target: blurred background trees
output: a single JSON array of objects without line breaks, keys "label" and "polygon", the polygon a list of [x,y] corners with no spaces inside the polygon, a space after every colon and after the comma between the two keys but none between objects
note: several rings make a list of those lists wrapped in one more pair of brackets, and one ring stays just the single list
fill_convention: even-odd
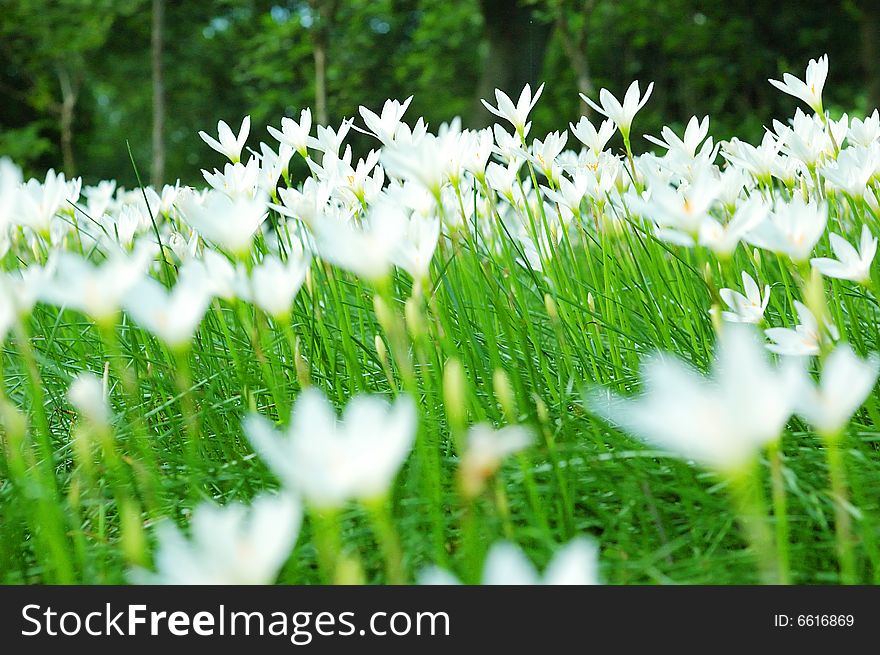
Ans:
[{"label": "blurred background trees", "polygon": [[[773,0],[291,0],[201,0],[195,3],[160,0],[0,0],[0,155],[9,155],[33,174],[51,166],[93,180],[113,177],[129,187],[135,183],[126,140],[146,181],[200,183],[200,166],[221,164],[196,136],[199,129],[213,130],[219,118],[235,124],[246,114],[253,116],[253,136],[270,141],[265,127],[308,106],[334,124],[355,114],[360,103],[378,109],[384,99],[414,97],[409,116],[423,115],[433,127],[459,114],[465,125],[480,126],[490,120],[477,99],[491,96],[495,86],[516,94],[525,82],[548,84],[534,115],[533,136],[563,127],[588,110],[577,91],[595,94],[602,86],[620,94],[632,79],[656,82],[654,95],[637,123],[640,132],[657,132],[663,124],[683,125],[691,115],[712,115],[712,133],[721,139],[737,134],[757,141],[770,120],[791,115],[794,103],[774,90],[765,80],[787,70],[801,75],[807,60],[828,51],[832,64],[826,102],[832,112],[865,112],[880,104],[880,1]],[[352,136],[355,149],[372,146],[366,136]],[[649,144],[639,138],[633,145],[644,150]]]}]

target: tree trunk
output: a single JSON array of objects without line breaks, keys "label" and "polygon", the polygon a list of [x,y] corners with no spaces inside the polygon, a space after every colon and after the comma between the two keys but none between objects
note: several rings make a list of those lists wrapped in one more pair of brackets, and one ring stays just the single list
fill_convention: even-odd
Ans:
[{"label": "tree trunk", "polygon": [[[313,42],[313,53],[315,68],[315,106],[317,123],[325,126],[329,123],[327,107],[326,72],[326,54],[327,46],[325,37],[316,35]],[[318,30],[323,32],[323,28]]]},{"label": "tree trunk", "polygon": [[309,5],[314,15],[313,19],[315,23],[312,28],[312,36],[313,56],[315,67],[315,111],[318,124],[327,125],[329,121],[327,84],[327,64],[331,33],[335,22],[338,5],[338,0],[309,0]]},{"label": "tree trunk", "polygon": [[578,91],[589,96],[593,90],[591,75],[586,53],[586,27],[578,35],[573,35],[567,20],[561,13],[557,19],[556,26],[564,52],[576,75]]},{"label": "tree trunk", "polygon": [[62,98],[59,111],[59,121],[63,167],[65,174],[70,177],[76,174],[76,168],[73,147],[73,126],[75,115],[75,108],[78,94],[76,86],[71,79],[69,72],[64,67],[59,67],[57,73],[61,90]]},{"label": "tree trunk", "polygon": [[152,7],[151,53],[152,73],[152,108],[153,112],[152,137],[152,152],[151,183],[159,191],[164,180],[165,158],[166,154],[165,149],[164,131],[165,115],[165,95],[163,72],[163,54],[164,0],[153,0]]},{"label": "tree trunk", "polygon": [[550,34],[550,25],[536,20],[532,9],[512,0],[479,0],[484,22],[485,36],[489,47],[480,78],[472,110],[470,123],[475,127],[487,126],[492,122],[492,117],[479,100],[485,99],[494,105],[494,90],[498,88],[510,95],[515,103],[526,82],[534,85],[539,82],[545,53]]},{"label": "tree trunk", "polygon": [[860,3],[861,15],[861,56],[865,77],[866,88],[869,104],[869,111],[880,106],[880,5],[874,0]]}]

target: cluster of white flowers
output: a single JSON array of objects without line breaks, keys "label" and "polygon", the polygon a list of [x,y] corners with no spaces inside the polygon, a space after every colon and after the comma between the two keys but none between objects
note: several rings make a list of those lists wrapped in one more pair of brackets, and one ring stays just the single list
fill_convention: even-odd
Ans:
[{"label": "cluster of white flowers", "polygon": [[[880,214],[880,117],[830,119],[821,102],[829,61],[810,61],[804,82],[789,74],[773,85],[806,103],[813,113],[798,111],[787,125],[776,121],[758,146],[735,139],[717,144],[709,134],[709,117],[692,117],[681,136],[668,127],[649,140],[665,152],[634,155],[631,144],[633,119],[652,94],[633,81],[621,103],[606,88],[586,103],[605,118],[598,127],[585,117],[565,130],[534,139],[529,116],[544,90],[525,87],[516,102],[500,90],[489,110],[505,122],[482,130],[463,129],[458,118],[430,132],[424,120],[405,121],[410,101],[387,100],[379,113],[360,107],[361,127],[348,118],[336,126],[313,125],[309,109],[268,129],[277,142],[246,150],[251,118],[245,117],[237,133],[220,120],[216,137],[199,132],[206,144],[230,160],[221,169],[203,170],[206,188],[120,189],[113,180],[89,187],[50,170],[43,180],[26,180],[11,161],[0,158],[0,257],[14,250],[18,268],[0,273],[0,339],[40,301],[79,312],[101,325],[111,325],[123,312],[175,351],[187,348],[213,301],[251,303],[273,320],[285,321],[314,261],[321,260],[380,286],[396,267],[412,277],[414,293],[422,293],[438,246],[465,238],[490,257],[501,253],[512,239],[520,264],[541,275],[567,238],[586,232],[646,229],[658,239],[681,247],[707,249],[728,262],[741,243],[780,255],[804,279],[811,267],[824,276],[871,286],[877,238],[862,224],[858,249],[837,232],[827,236],[834,258],[814,255],[828,228],[830,199]],[[719,469],[737,466],[778,434],[795,410],[826,434],[840,430],[872,387],[878,369],[875,360],[860,361],[839,339],[838,327],[803,295],[790,304],[799,321],[795,328],[765,326],[770,350],[783,355],[827,355],[819,387],[809,386],[793,366],[771,367],[742,330],[724,331],[715,379],[706,381],[667,358],[653,358],[646,369],[647,393],[637,401],[596,402],[600,413],[655,442]],[[384,495],[414,444],[417,412],[411,399],[353,398],[341,423],[322,394],[309,390],[300,396],[288,434],[282,436],[260,416],[246,419],[245,430],[252,443],[287,489],[314,507],[337,507],[350,500],[367,501]],[[205,581],[224,578],[265,582],[277,572],[299,524],[298,509],[285,497],[255,503],[249,524],[242,507],[197,509],[191,545],[166,530],[159,562],[167,579]],[[473,434],[473,451],[463,459],[464,483],[476,491],[504,455],[526,446],[529,437],[519,431],[500,436],[481,429]],[[771,287],[742,270],[743,292],[722,288],[714,312],[722,321],[765,325]],[[346,140],[352,127],[376,138],[376,148],[357,160]],[[311,173],[302,181],[290,179],[291,158],[301,157]],[[255,549],[268,553],[262,565],[232,565]],[[833,215],[837,231],[852,231],[853,213]],[[614,153],[607,147],[616,130],[624,137],[625,153]],[[518,569],[517,578],[536,577],[518,564],[496,569]],[[858,393],[844,390],[858,380]]]}]

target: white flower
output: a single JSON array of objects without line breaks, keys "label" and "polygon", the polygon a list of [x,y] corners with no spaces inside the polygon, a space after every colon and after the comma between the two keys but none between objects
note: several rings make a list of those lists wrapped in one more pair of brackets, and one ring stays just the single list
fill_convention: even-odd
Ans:
[{"label": "white flower", "polygon": [[752,197],[738,205],[734,215],[728,223],[724,225],[711,216],[706,216],[700,224],[698,240],[700,244],[708,247],[716,254],[722,257],[729,257],[734,251],[744,236],[764,220],[769,212],[768,208],[757,195]]},{"label": "white flower", "polygon": [[205,239],[238,256],[250,251],[253,236],[267,216],[265,197],[260,194],[253,198],[243,197],[231,198],[223,193],[210,191],[203,196],[199,196],[193,193],[186,194],[178,202],[178,207],[185,221]]},{"label": "white flower", "polygon": [[316,507],[339,508],[350,500],[374,501],[386,494],[413,445],[416,429],[416,408],[410,397],[401,396],[391,405],[378,396],[358,395],[349,401],[341,420],[324,394],[313,388],[302,392],[296,402],[291,423],[284,436],[280,435],[268,420],[256,414],[249,415],[243,423],[245,433],[264,461],[286,485],[302,493],[308,503]]},{"label": "white flower", "polygon": [[105,425],[109,423],[110,409],[107,399],[107,391],[101,379],[90,373],[79,373],[68,388],[68,399],[77,411],[89,421],[97,425]]},{"label": "white flower", "polygon": [[837,437],[873,389],[880,369],[880,360],[874,353],[865,361],[857,357],[849,345],[840,343],[825,360],[822,369],[821,376],[818,386],[808,380],[798,398],[796,412],[814,426],[818,432],[827,437]]},{"label": "white flower", "polygon": [[9,221],[16,206],[19,187],[22,181],[22,176],[21,169],[17,166],[7,157],[0,157],[0,233],[5,233]]},{"label": "white flower", "polygon": [[[541,577],[519,547],[509,542],[500,542],[493,545],[488,554],[484,566],[482,578],[482,585],[596,585],[601,584],[598,573],[598,550],[594,542],[584,537],[577,537],[558,550]],[[461,583],[455,576],[439,568],[433,568],[420,575],[419,583],[425,585],[455,585]]]},{"label": "white flower", "polygon": [[743,271],[742,278],[745,295],[728,288],[720,289],[720,296],[731,310],[722,312],[722,317],[725,321],[756,324],[761,322],[770,298],[770,285],[764,286],[763,298],[760,290],[755,281],[747,272]]},{"label": "white flower", "polygon": [[828,72],[828,58],[827,54],[816,60],[811,59],[808,64],[806,70],[805,82],[788,73],[783,73],[783,81],[769,79],[768,81],[776,88],[803,101],[818,114],[823,114],[822,94]]},{"label": "white flower", "polygon": [[[775,343],[766,345],[769,350],[778,354],[796,357],[819,355],[820,347],[826,337],[820,330],[819,323],[811,311],[802,303],[795,300],[794,305],[800,323],[794,329],[784,328],[771,328],[764,331],[765,335]],[[836,326],[826,322],[825,329],[831,339],[836,340],[839,336]]]},{"label": "white flower", "polygon": [[309,136],[311,129],[312,119],[310,107],[301,111],[299,123],[290,117],[283,117],[281,121],[282,128],[280,131],[271,126],[267,127],[268,132],[282,144],[286,145],[293,149],[305,157],[307,154],[307,148]]},{"label": "white flower", "polygon": [[402,211],[391,202],[380,202],[370,208],[369,212],[359,228],[350,220],[329,214],[314,226],[313,230],[317,252],[321,258],[339,267],[371,281],[381,280],[390,273],[393,262],[398,255],[407,227],[406,219]]},{"label": "white flower", "polygon": [[70,191],[63,173],[56,174],[53,169],[49,169],[43,183],[35,179],[31,179],[19,189],[16,195],[17,206],[10,216],[12,223],[28,227],[43,236],[49,235],[52,219],[63,209],[69,200],[76,201],[70,195]]},{"label": "white flower", "polygon": [[570,124],[571,133],[593,152],[597,156],[602,152],[610,139],[613,135],[616,129],[614,122],[609,119],[603,121],[598,131],[586,116],[582,116],[577,125]]},{"label": "white flower", "polygon": [[353,119],[344,119],[337,131],[329,126],[317,125],[317,137],[308,136],[307,141],[308,147],[318,150],[326,154],[331,154],[338,157],[339,150],[347,135],[353,123]]},{"label": "white flower", "polygon": [[467,439],[466,449],[461,458],[460,469],[461,480],[466,496],[473,497],[480,492],[486,480],[495,474],[504,458],[527,447],[533,441],[530,431],[520,426],[509,426],[496,430],[487,424],[479,424],[470,428]]},{"label": "white flower", "polygon": [[405,224],[404,233],[392,255],[394,264],[403,269],[412,276],[415,282],[420,284],[428,278],[430,267],[440,236],[440,219],[435,216],[422,216],[413,211],[408,217],[404,218]]},{"label": "white flower", "polygon": [[236,297],[235,285],[236,273],[234,266],[224,255],[212,249],[205,249],[201,259],[192,258],[185,261],[180,267],[178,273],[178,282],[186,285],[191,284],[204,286],[207,294],[214,297],[231,300]]},{"label": "white flower", "polygon": [[529,159],[538,165],[542,173],[549,179],[555,180],[559,176],[554,174],[553,170],[555,159],[563,150],[567,141],[567,132],[560,133],[554,132],[547,135],[543,141],[536,139],[533,142],[531,151],[528,155]]},{"label": "white flower", "polygon": [[412,100],[413,96],[409,96],[403,103],[389,99],[385,101],[380,116],[364,106],[359,106],[359,112],[371,134],[377,138],[384,144],[393,141],[402,118]]},{"label": "white flower", "polygon": [[253,268],[249,279],[238,281],[238,298],[250,301],[273,318],[280,319],[289,316],[294,298],[304,283],[310,263],[310,257],[301,253],[290,252],[287,261],[283,261],[273,256],[268,256],[258,265]]},{"label": "white flower", "polygon": [[640,95],[639,83],[636,79],[627,89],[622,105],[606,88],[601,89],[599,94],[600,106],[583,94],[579,96],[591,107],[596,111],[612,120],[617,126],[623,136],[628,139],[632,122],[636,113],[645,105],[653,90],[653,81],[649,84],[644,95]]},{"label": "white flower", "polygon": [[863,225],[862,230],[859,251],[843,238],[835,233],[830,233],[830,243],[837,260],[823,257],[811,259],[811,264],[824,276],[833,278],[849,280],[860,283],[864,283],[870,280],[870,270],[878,245],[878,239],[872,235],[867,225]]},{"label": "white flower", "polygon": [[661,131],[662,140],[650,135],[644,135],[647,140],[668,150],[669,155],[675,157],[683,157],[687,159],[694,159],[701,143],[705,140],[704,151],[711,152],[713,141],[711,137],[707,138],[709,126],[709,117],[705,115],[701,121],[694,115],[687,124],[683,138],[679,138],[668,126],[664,126]]},{"label": "white flower", "polygon": [[535,106],[543,91],[544,84],[540,84],[533,97],[530,85],[526,83],[515,106],[508,95],[499,89],[495,89],[497,107],[493,107],[486,100],[481,99],[482,104],[493,114],[508,121],[512,124],[520,138],[523,138],[528,131],[528,115]]},{"label": "white flower", "polygon": [[124,306],[126,311],[136,322],[170,347],[178,349],[188,345],[198,327],[210,303],[211,297],[209,282],[192,277],[185,280],[179,280],[170,293],[159,282],[151,278],[144,278],[135,286],[127,297]]},{"label": "white flower", "polygon": [[229,158],[231,162],[235,163],[239,161],[241,156],[241,152],[247,139],[250,129],[250,116],[246,116],[243,120],[240,128],[238,136],[235,136],[227,123],[221,119],[217,126],[219,141],[215,139],[203,131],[199,131],[199,136],[213,149]]},{"label": "white flower", "polygon": [[863,120],[853,116],[850,126],[847,139],[848,143],[855,144],[866,148],[871,146],[880,139],[880,113],[878,109],[874,109],[873,113],[868,117]]},{"label": "white flower", "polygon": [[138,569],[129,572],[133,582],[144,584],[198,585],[218,584],[235,585],[247,584],[264,585],[273,583],[295,544],[302,520],[302,509],[300,503],[290,495],[274,495],[264,494],[254,499],[250,506],[236,502],[221,507],[209,502],[203,502],[193,510],[190,526],[191,537],[187,539],[169,520],[162,521],[157,528],[158,547],[155,557],[156,573]]},{"label": "white flower", "polygon": [[769,217],[746,235],[747,242],[764,249],[785,254],[796,262],[802,262],[808,259],[814,247],[825,231],[829,209],[825,203],[807,203],[798,194],[790,203],[778,202]]},{"label": "white flower", "polygon": [[761,448],[778,438],[792,412],[800,369],[790,362],[782,368],[770,367],[752,329],[741,325],[728,325],[721,335],[712,377],[707,379],[678,360],[662,355],[652,356],[643,368],[644,392],[636,399],[622,399],[610,394],[593,394],[590,405],[596,414],[618,425],[635,436],[683,457],[722,472],[736,472],[751,462]]},{"label": "white flower", "polygon": [[49,267],[51,273],[39,290],[39,299],[46,303],[79,311],[98,322],[112,320],[122,307],[123,301],[130,297],[134,286],[143,278],[153,260],[153,247],[144,243],[131,254],[119,252],[97,266],[78,255],[66,252],[60,252]]},{"label": "white flower", "polygon": [[389,174],[400,179],[409,179],[419,182],[435,196],[439,195],[442,186],[448,177],[452,160],[452,154],[457,147],[458,139],[456,135],[443,137],[427,134],[416,143],[397,143],[383,149],[381,153],[381,161]]}]

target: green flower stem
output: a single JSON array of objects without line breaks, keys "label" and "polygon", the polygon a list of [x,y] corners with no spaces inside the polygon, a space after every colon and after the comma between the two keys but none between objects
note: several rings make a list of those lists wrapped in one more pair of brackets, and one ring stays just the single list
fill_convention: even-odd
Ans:
[{"label": "green flower stem", "polygon": [[774,539],[768,524],[768,515],[766,503],[756,465],[753,463],[742,470],[731,472],[727,476],[730,495],[744,533],[757,558],[761,581],[765,584],[779,584],[781,580],[779,561],[774,546]]},{"label": "green flower stem", "polygon": [[787,513],[787,507],[781,446],[780,441],[773,441],[768,448],[768,457],[770,465],[773,508],[776,538],[776,551],[778,555],[780,582],[784,584],[790,584],[790,556],[789,529]]},{"label": "green flower stem", "polygon": [[392,518],[388,500],[383,497],[365,504],[369,513],[375,535],[383,553],[385,564],[386,583],[397,585],[406,584],[406,576],[403,559],[403,554],[400,544],[399,537]]},{"label": "green flower stem", "polygon": [[831,487],[831,496],[834,501],[836,545],[840,570],[840,582],[849,585],[856,584],[857,580],[855,552],[854,553],[850,514],[848,508],[848,489],[846,481],[846,469],[841,445],[842,435],[827,436],[824,440]]}]

